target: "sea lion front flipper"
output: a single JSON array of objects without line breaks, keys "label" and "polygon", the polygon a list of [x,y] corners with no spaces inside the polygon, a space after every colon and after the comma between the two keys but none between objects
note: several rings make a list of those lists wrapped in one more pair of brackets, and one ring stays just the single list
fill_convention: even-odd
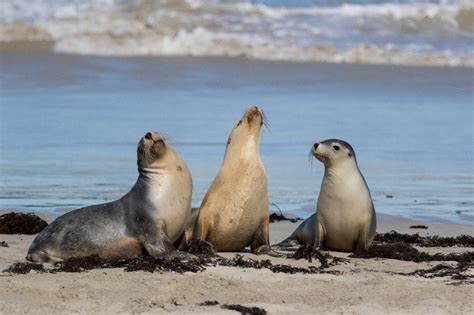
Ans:
[{"label": "sea lion front flipper", "polygon": [[368,246],[367,240],[369,231],[368,231],[370,227],[365,227],[363,228],[362,228],[359,234],[359,237],[356,244],[355,245],[355,254],[367,252]]},{"label": "sea lion front flipper", "polygon": [[322,225],[316,216],[316,231],[315,235],[314,248],[315,250],[319,250],[323,249],[324,245],[324,233],[325,231]]},{"label": "sea lion front flipper", "polygon": [[156,229],[148,234],[146,238],[142,242],[143,247],[145,248],[149,255],[155,258],[161,258],[166,255],[171,253],[177,251],[173,244],[169,238],[166,232],[166,227],[164,221],[160,220],[157,224]]}]

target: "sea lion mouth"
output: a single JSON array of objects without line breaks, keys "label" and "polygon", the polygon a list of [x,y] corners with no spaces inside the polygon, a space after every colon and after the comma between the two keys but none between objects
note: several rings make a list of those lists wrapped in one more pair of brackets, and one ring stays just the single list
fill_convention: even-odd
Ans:
[{"label": "sea lion mouth", "polygon": [[313,154],[315,158],[324,163],[328,162],[329,160],[329,158],[328,157],[321,154],[322,153],[314,152],[313,150]]}]

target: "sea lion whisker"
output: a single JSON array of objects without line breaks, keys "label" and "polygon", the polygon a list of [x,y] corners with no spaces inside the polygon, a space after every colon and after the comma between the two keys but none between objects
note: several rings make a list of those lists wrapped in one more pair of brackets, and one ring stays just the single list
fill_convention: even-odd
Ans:
[{"label": "sea lion whisker", "polygon": [[313,165],[313,162],[315,157],[314,156],[314,152],[312,148],[311,149],[309,152],[308,157],[308,162],[312,168]]},{"label": "sea lion whisker", "polygon": [[262,111],[262,122],[263,124],[270,133],[271,131],[271,126],[267,116],[265,113],[265,112]]}]

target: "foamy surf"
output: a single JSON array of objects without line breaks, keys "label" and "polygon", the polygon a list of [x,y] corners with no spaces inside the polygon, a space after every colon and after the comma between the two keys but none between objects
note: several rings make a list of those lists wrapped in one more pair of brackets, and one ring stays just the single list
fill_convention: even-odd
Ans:
[{"label": "foamy surf", "polygon": [[306,1],[304,6],[281,5],[279,1],[248,2],[244,1],[127,1],[99,0],[77,1],[23,1],[5,0],[0,3],[0,40],[1,44],[24,42],[50,42],[55,52],[111,56],[214,56],[243,57],[270,60],[409,65],[474,66],[474,5],[467,1],[418,2],[412,1],[383,2],[377,1],[348,1],[336,6],[324,1]]}]

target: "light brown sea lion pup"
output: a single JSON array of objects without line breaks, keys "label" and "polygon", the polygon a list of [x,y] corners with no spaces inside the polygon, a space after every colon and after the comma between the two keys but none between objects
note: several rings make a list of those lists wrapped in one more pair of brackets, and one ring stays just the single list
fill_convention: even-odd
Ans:
[{"label": "light brown sea lion pup", "polygon": [[191,213],[192,180],[191,175],[185,163],[176,152],[159,133],[149,132],[139,142],[137,150],[137,160],[139,175],[134,187],[121,199],[108,203],[86,207],[66,213],[55,220],[36,237],[29,249],[27,259],[33,261],[57,261],[73,257],[82,257],[95,254],[105,258],[124,258],[138,256],[147,253],[154,257],[182,255],[176,251],[173,245],[183,234]]},{"label": "light brown sea lion pup", "polygon": [[267,181],[266,172],[259,153],[260,139],[260,132],[264,119],[263,112],[256,105],[247,108],[242,118],[235,125],[228,139],[224,159],[218,174],[211,185],[202,202],[194,231],[194,238],[210,242],[217,251],[240,251],[249,245],[252,252],[257,254],[266,253],[272,253],[269,244],[269,219]]},{"label": "light brown sea lion pup", "polygon": [[376,216],[369,189],[363,176],[358,167],[355,153],[350,144],[344,141],[335,139],[330,139],[319,143],[315,143],[311,150],[312,155],[324,164],[325,170],[317,205],[316,213],[307,218],[291,235],[277,246],[290,246],[307,243],[313,244],[317,247],[345,251],[365,251],[370,245],[375,235],[376,229]]}]

